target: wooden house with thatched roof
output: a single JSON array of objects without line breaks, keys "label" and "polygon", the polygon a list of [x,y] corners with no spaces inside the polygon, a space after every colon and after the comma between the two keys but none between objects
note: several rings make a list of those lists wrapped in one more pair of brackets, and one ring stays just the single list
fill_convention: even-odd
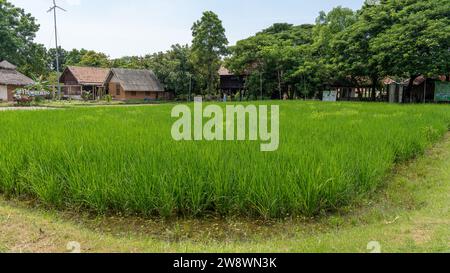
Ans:
[{"label": "wooden house with thatched roof", "polygon": [[105,81],[110,69],[105,68],[89,67],[68,66],[64,71],[61,76],[59,80],[63,85],[62,91],[65,96],[72,97],[77,97],[82,95],[82,91],[86,92],[90,92],[94,98],[103,96],[105,93],[103,84]]},{"label": "wooden house with thatched roof", "polygon": [[2,61],[0,64],[0,101],[12,101],[14,98],[14,91],[19,88],[34,84],[33,80],[17,71],[15,66],[7,61]]},{"label": "wooden house with thatched roof", "polygon": [[111,95],[114,99],[121,100],[129,100],[138,99],[151,100],[166,99],[166,94],[163,86],[157,77],[152,71],[148,70],[124,69],[112,68],[109,73],[104,84],[106,88],[107,93]]}]

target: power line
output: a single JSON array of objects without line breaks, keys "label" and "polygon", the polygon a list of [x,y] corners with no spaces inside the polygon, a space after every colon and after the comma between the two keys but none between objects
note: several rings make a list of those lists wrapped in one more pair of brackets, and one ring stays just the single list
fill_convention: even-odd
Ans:
[{"label": "power line", "polygon": [[58,81],[57,86],[58,84],[58,98],[61,98],[61,86],[59,80],[60,75],[59,58],[59,54],[58,49],[59,51],[58,40],[57,21],[56,10],[59,9],[65,12],[67,11],[56,4],[56,0],[53,0],[53,6],[47,11],[48,13],[53,11],[54,19],[55,34],[55,38],[56,52],[55,51],[56,59],[56,68]]}]

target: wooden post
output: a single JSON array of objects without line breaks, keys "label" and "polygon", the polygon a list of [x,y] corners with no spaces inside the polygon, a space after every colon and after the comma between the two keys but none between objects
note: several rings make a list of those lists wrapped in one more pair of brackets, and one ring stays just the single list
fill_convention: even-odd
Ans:
[{"label": "wooden post", "polygon": [[424,97],[423,102],[426,103],[426,95],[427,81],[425,77],[424,86]]}]

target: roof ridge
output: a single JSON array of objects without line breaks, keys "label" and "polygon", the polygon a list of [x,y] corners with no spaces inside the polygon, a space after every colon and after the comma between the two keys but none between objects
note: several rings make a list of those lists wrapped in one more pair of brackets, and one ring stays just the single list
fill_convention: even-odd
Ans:
[{"label": "roof ridge", "polygon": [[146,69],[142,68],[140,69],[126,68],[116,67],[114,68],[110,68],[113,69],[123,70],[138,71],[153,71],[150,69]]},{"label": "roof ridge", "polygon": [[66,67],[69,68],[81,68],[94,69],[109,70],[111,69],[109,68],[98,67],[86,66],[80,66],[74,65],[70,65]]},{"label": "roof ridge", "polygon": [[6,60],[4,60],[0,62],[0,69],[14,70],[18,69],[16,68],[18,67],[12,64]]}]

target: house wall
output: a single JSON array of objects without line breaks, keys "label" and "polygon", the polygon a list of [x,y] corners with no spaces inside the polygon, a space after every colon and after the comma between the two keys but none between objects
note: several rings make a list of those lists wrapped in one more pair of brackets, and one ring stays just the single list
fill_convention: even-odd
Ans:
[{"label": "house wall", "polygon": [[17,89],[22,87],[23,86],[12,85],[8,85],[7,88],[8,97],[8,101],[13,101],[14,97],[14,91]]},{"label": "house wall", "polygon": [[414,85],[410,91],[406,88],[405,89],[404,101],[408,103],[423,103],[424,101],[424,93],[425,95],[425,102],[434,102],[435,86],[434,80],[428,79],[419,85]]},{"label": "house wall", "polygon": [[155,100],[160,98],[163,99],[164,97],[164,93],[162,92],[136,92],[128,91],[126,92],[125,93],[125,99],[128,100],[136,99],[140,99],[145,100],[143,99]]},{"label": "house wall", "polygon": [[[62,91],[63,94],[67,96],[80,96],[81,94],[82,86],[80,85],[69,85],[67,86],[63,86],[61,87]],[[56,92],[56,87],[55,90]]]},{"label": "house wall", "polygon": [[1,85],[0,83],[0,97],[1,101],[3,101],[7,100],[8,96],[7,88],[6,85]]},{"label": "house wall", "polygon": [[125,94],[123,88],[119,85],[120,94],[117,94],[117,84],[119,83],[112,81],[110,81],[108,85],[108,89],[109,93],[113,99],[121,100],[125,100]]},{"label": "house wall", "polygon": [[234,91],[241,90],[245,89],[245,81],[244,77],[239,76],[235,76],[231,75],[232,76],[220,76],[220,84],[219,88],[224,91],[231,90],[229,91]]},{"label": "house wall", "polygon": [[17,89],[22,87],[23,86],[11,85],[1,85],[2,87],[2,89],[6,89],[7,93],[7,101],[13,101],[14,97],[14,91]]},{"label": "house wall", "polygon": [[119,83],[120,86],[119,91],[120,89],[120,93],[118,96],[117,91],[117,86],[118,82],[114,82],[113,79],[109,82],[108,87],[109,93],[113,99],[120,100],[131,100],[135,99],[139,100],[140,99],[144,100],[145,99],[153,100],[160,99],[164,99],[165,97],[165,93],[163,92],[149,92],[135,91],[137,92],[129,91],[124,91],[124,90],[120,84]]}]

